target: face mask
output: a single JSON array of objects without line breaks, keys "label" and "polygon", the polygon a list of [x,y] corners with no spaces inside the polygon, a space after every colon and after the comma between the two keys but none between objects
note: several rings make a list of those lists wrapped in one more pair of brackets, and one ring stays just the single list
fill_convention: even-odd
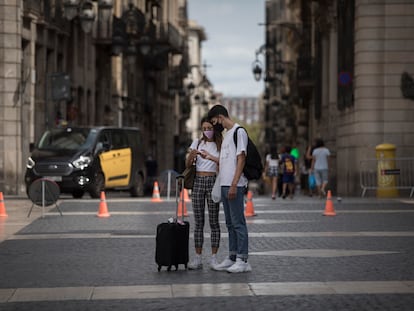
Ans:
[{"label": "face mask", "polygon": [[213,125],[215,131],[219,132],[220,134],[224,129],[224,128],[222,124],[215,123],[217,124]]},{"label": "face mask", "polygon": [[212,130],[208,130],[203,132],[205,136],[209,139],[212,139],[214,135],[214,131]]}]

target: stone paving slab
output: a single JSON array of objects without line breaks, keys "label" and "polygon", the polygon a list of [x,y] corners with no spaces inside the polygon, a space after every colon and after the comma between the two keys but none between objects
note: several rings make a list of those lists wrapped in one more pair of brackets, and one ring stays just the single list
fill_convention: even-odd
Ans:
[{"label": "stone paving slab", "polygon": [[152,298],[185,298],[192,297],[196,298],[207,297],[284,296],[315,295],[332,295],[337,294],[346,295],[357,294],[361,295],[366,294],[414,294],[414,282],[388,281],[361,281],[357,282],[349,281],[347,282],[281,282],[241,283],[208,283],[160,285],[144,286],[114,286],[92,287],[66,287],[44,288],[19,288],[13,291],[6,301],[13,302],[56,301],[91,300],[147,299]]},{"label": "stone paving slab", "polygon": [[1,310],[4,311],[13,311],[17,310],[22,311],[50,311],[54,310],[65,311],[78,311],[82,310],[95,311],[113,311],[140,310],[157,311],[161,310],[184,311],[191,311],[195,308],[199,311],[223,310],[251,311],[273,310],[278,311],[315,311],[319,310],[352,311],[412,311],[414,304],[414,296],[410,294],[391,294],[389,295],[314,295],[280,296],[216,297],[163,299],[118,300],[85,301],[45,302],[19,303],[13,303],[3,304]]},{"label": "stone paving slab", "polygon": [[[200,271],[184,271],[182,265],[178,272],[169,273],[164,270],[159,273],[154,260],[155,239],[89,239],[9,240],[0,244],[0,288],[19,287],[48,287],[105,285],[109,286],[120,285],[141,285],[198,282],[226,283],[230,281],[235,282],[285,282],[309,281],[392,280],[414,280],[414,251],[412,247],[413,238],[327,238],[303,238],[251,239],[251,252],[292,250],[339,249],[345,251],[361,250],[385,252],[378,254],[351,256],[329,257],[322,257],[298,256],[286,256],[250,255],[250,261],[254,272],[237,275],[230,275],[209,270],[207,265],[208,250],[204,256],[206,267]],[[223,240],[218,257],[223,258],[227,252],[227,240]],[[206,242],[207,248],[210,242]]]},{"label": "stone paving slab", "polygon": [[[257,216],[248,218],[247,222],[249,226],[249,230],[253,232],[276,232],[274,231],[287,232],[303,231],[330,232],[344,231],[353,232],[378,231],[384,231],[384,224],[386,223],[387,227],[386,231],[413,231],[414,213],[395,212],[393,213],[355,213],[339,214],[334,217],[328,217],[324,216],[320,213],[273,213],[260,214],[258,211]],[[154,214],[151,212],[139,215],[118,215],[114,214],[109,218],[101,219],[94,214],[69,216],[51,215],[46,215],[45,218],[37,218],[29,225],[21,229],[17,234],[48,233],[57,233],[61,232],[82,233],[129,232],[135,232],[135,234],[154,234],[156,225],[166,220],[173,215],[165,214]],[[222,232],[226,231],[224,223],[224,214],[220,215]],[[188,220],[193,223],[193,216],[189,214]]]},{"label": "stone paving slab", "polygon": [[[413,306],[412,288],[400,282],[370,282],[326,283],[322,282],[310,283],[300,282],[302,283],[277,283],[223,284],[214,288],[209,284],[193,284],[164,286],[157,289],[160,293],[159,297],[154,297],[157,287],[152,286],[147,288],[134,286],[113,288],[109,287],[81,288],[77,289],[69,288],[19,289],[20,293],[15,292],[7,304],[1,304],[2,310],[31,310],[109,310],[109,306],[117,310],[131,310],[131,307],[140,310],[162,310],[166,308],[174,310],[193,310],[196,305],[198,310],[211,310],[213,302],[215,308],[230,310],[237,306],[237,310],[381,310],[410,310]],[[391,290],[400,294],[387,294]],[[85,297],[78,303],[79,297]],[[82,289],[83,294],[77,292]],[[359,294],[352,294],[359,290]]]},{"label": "stone paving slab", "polygon": [[[59,204],[65,216],[59,216],[54,208],[48,209],[45,218],[39,218],[40,210],[35,208],[30,219],[24,219],[28,211],[27,200],[18,201],[19,207],[5,197],[9,215],[3,225],[21,222],[22,227],[3,235],[0,245],[0,310],[195,310],[211,310],[211,308],[249,310],[414,310],[414,295],[411,291],[414,279],[413,220],[414,205],[412,200],[383,200],[352,198],[334,202],[338,215],[334,217],[322,217],[324,201],[314,198],[296,198],[292,200],[276,200],[276,205],[269,198],[259,197],[253,201],[258,215],[249,221],[252,272],[238,275],[212,271],[207,268],[199,271],[157,271],[154,261],[154,226],[168,217],[173,202],[165,202],[155,206],[146,199],[111,198],[108,202],[113,216],[107,219],[95,217],[99,200],[61,200]],[[68,299],[82,297],[80,301],[75,300],[40,302],[31,301],[52,293],[53,298]],[[227,248],[226,230],[222,222],[223,236],[219,257],[224,258]],[[237,289],[238,297],[216,297],[233,288],[240,284],[243,288]],[[177,298],[166,294],[173,288],[184,294]],[[343,252],[341,256],[322,256],[332,251]],[[25,303],[16,300],[31,296],[33,289],[36,294]],[[253,295],[242,294],[246,284]],[[196,293],[216,293],[204,298]],[[8,300],[15,296],[16,302],[1,303]],[[160,290],[160,296],[153,297],[156,290]],[[210,247],[206,237],[205,250]],[[188,207],[191,222],[191,203]],[[69,293],[62,293],[66,288],[70,289]],[[203,257],[208,260],[208,250]],[[81,240],[76,235],[85,235]],[[194,247],[190,239],[190,250]]]}]

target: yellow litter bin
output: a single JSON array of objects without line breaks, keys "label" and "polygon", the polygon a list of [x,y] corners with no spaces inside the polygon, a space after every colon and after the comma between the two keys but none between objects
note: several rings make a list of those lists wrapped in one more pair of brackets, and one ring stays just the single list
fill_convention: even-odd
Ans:
[{"label": "yellow litter bin", "polygon": [[396,187],[396,179],[399,174],[399,170],[396,169],[395,158],[396,150],[396,146],[392,144],[385,144],[376,145],[376,159],[378,160],[377,169],[377,178],[378,184],[377,193],[377,197],[382,198],[398,197],[399,195],[398,189]]}]

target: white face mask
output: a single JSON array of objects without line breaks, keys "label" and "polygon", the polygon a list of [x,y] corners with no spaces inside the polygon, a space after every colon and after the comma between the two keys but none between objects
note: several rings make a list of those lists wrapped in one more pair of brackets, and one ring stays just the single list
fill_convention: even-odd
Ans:
[{"label": "white face mask", "polygon": [[214,131],[212,130],[206,130],[208,131],[204,131],[203,133],[208,139],[212,139],[214,135]]}]

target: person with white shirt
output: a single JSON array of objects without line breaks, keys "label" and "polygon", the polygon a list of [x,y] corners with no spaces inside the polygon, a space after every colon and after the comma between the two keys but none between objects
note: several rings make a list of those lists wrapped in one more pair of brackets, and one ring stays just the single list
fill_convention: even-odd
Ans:
[{"label": "person with white shirt", "polygon": [[245,164],[247,152],[248,136],[246,130],[238,130],[236,135],[237,145],[234,141],[234,134],[239,125],[230,119],[227,109],[221,105],[214,105],[207,114],[216,131],[220,132],[226,129],[220,151],[219,170],[219,174],[221,189],[221,200],[223,204],[226,226],[228,231],[229,241],[229,255],[220,264],[213,266],[213,270],[235,273],[246,272],[251,271],[251,267],[248,261],[248,233],[246,221],[244,214],[244,197],[248,182],[247,178],[243,175],[243,169]]},{"label": "person with white shirt", "polygon": [[329,162],[328,162],[330,154],[329,149],[325,147],[323,139],[316,139],[315,143],[315,147],[312,153],[312,157],[311,172],[313,172],[320,197],[326,197],[326,189],[328,182]]},{"label": "person with white shirt", "polygon": [[211,197],[211,193],[216,177],[218,171],[219,153],[222,140],[222,136],[221,132],[216,132],[208,118],[204,117],[201,121],[202,137],[193,141],[189,149],[190,150],[186,160],[187,168],[195,162],[196,166],[196,174],[191,195],[194,218],[195,223],[194,232],[195,256],[188,266],[190,270],[202,269],[202,254],[204,238],[205,208],[207,202],[210,229],[211,233],[211,250],[212,254],[210,262],[210,267],[214,266],[218,263],[216,255],[219,248],[220,240],[219,207],[219,203],[214,203]]},{"label": "person with white shirt", "polygon": [[264,169],[264,171],[267,176],[271,178],[271,183],[272,199],[275,200],[276,198],[277,186],[277,182],[279,170],[279,156],[277,152],[277,147],[278,146],[274,145],[271,148],[270,153],[266,155],[265,171]]}]

